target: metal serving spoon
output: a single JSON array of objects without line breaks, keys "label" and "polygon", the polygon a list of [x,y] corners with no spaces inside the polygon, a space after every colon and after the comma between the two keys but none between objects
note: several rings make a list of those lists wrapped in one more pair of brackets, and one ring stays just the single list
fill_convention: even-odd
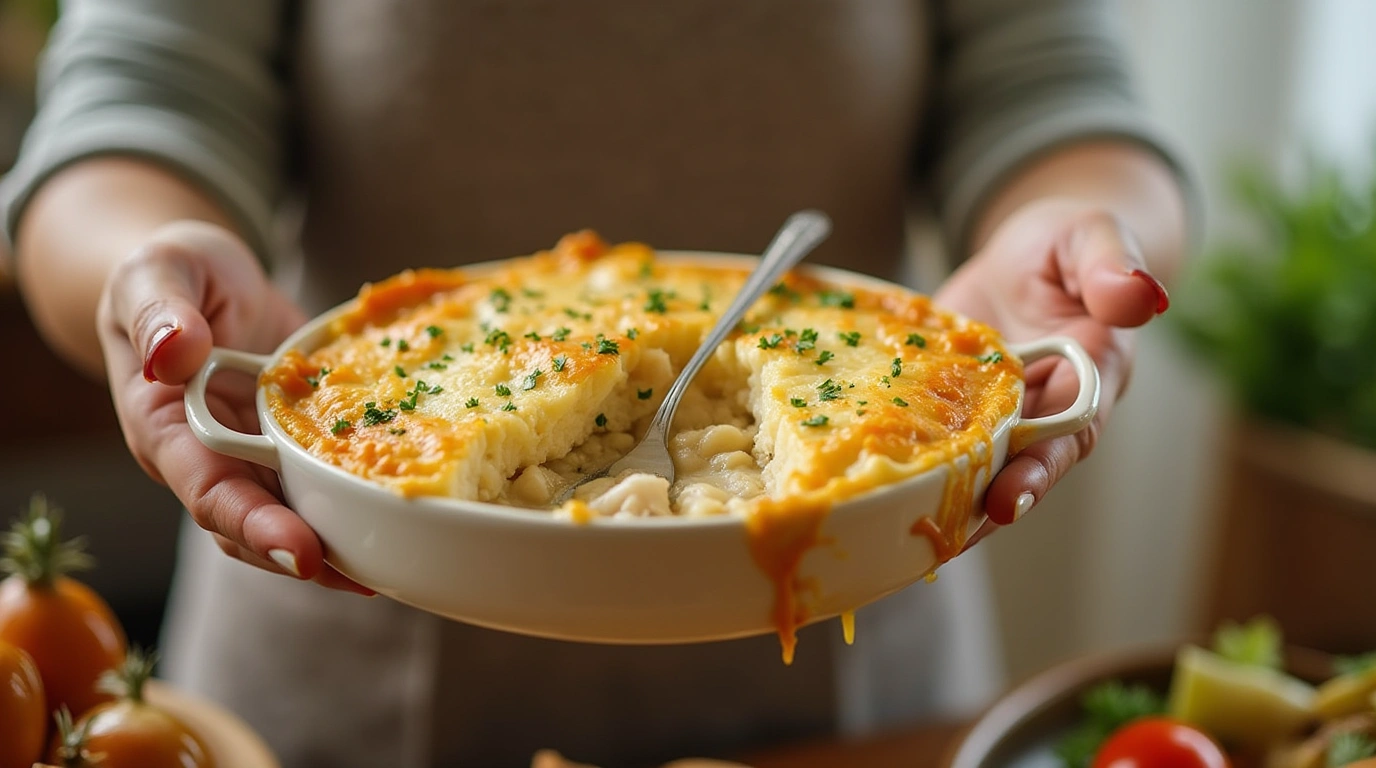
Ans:
[{"label": "metal serving spoon", "polygon": [[658,475],[673,483],[675,468],[667,446],[668,431],[682,397],[695,376],[759,298],[831,233],[831,223],[826,214],[806,209],[791,215],[768,246],[759,263],[735,298],[671,385],[642,440],[628,453],[616,462],[584,476],[572,484],[553,500],[557,506],[571,498],[579,487],[593,480],[608,476],[617,476],[629,471]]}]

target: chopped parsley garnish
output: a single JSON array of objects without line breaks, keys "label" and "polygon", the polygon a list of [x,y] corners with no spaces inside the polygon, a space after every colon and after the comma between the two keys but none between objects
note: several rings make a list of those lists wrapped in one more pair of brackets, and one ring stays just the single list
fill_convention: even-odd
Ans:
[{"label": "chopped parsley garnish", "polygon": [[442,361],[451,362],[455,359],[450,355],[450,354],[446,353],[441,356]]},{"label": "chopped parsley garnish", "polygon": [[976,359],[981,363],[986,364],[995,364],[1000,363],[1003,359],[1003,354],[999,351],[995,351],[987,355],[980,356]]},{"label": "chopped parsley garnish", "polygon": [[566,327],[559,327],[550,337],[555,341],[561,342],[565,340],[572,331]]},{"label": "chopped parsley garnish", "polygon": [[848,309],[853,309],[855,304],[854,296],[848,292],[840,291],[822,291],[818,294],[821,306],[833,306]]},{"label": "chopped parsley garnish", "polygon": [[650,399],[653,395],[653,388],[642,390],[637,389],[637,395],[638,399],[642,400],[646,400]]},{"label": "chopped parsley garnish", "polygon": [[522,389],[525,391],[529,391],[535,389],[539,378],[544,373],[538,368],[536,368],[523,379]]},{"label": "chopped parsley garnish", "polygon": [[818,336],[818,332],[811,328],[804,328],[799,336],[799,340],[796,343],[795,348],[799,354],[814,349]]},{"label": "chopped parsley garnish", "polygon": [[363,420],[365,426],[371,426],[392,421],[398,413],[396,409],[378,409],[376,402],[367,402],[365,405]]},{"label": "chopped parsley garnish", "polygon": [[795,302],[801,298],[800,294],[793,290],[784,282],[780,281],[769,289],[769,293],[775,296],[786,298]]},{"label": "chopped parsley garnish", "polygon": [[322,367],[316,376],[310,376],[306,377],[307,383],[314,389],[318,388],[321,380],[332,371],[330,368]]},{"label": "chopped parsley garnish", "polygon": [[822,350],[815,361],[818,366],[824,365],[829,361],[834,358],[834,353],[827,350]]},{"label": "chopped parsley garnish", "polygon": [[752,334],[758,332],[762,326],[756,323],[749,323],[743,320],[738,325],[738,330],[744,334]]},{"label": "chopped parsley garnish", "polygon": [[396,347],[398,351],[403,352],[409,351],[409,343],[404,339],[398,339],[396,343]]},{"label": "chopped parsley garnish", "polygon": [[433,361],[424,366],[428,369],[432,370],[441,371],[446,370],[448,366],[444,363]]},{"label": "chopped parsley garnish", "polygon": [[657,289],[651,289],[648,293],[647,300],[643,308],[644,311],[665,314],[668,310],[666,300],[668,296],[664,291]]},{"label": "chopped parsley garnish", "polygon": [[781,334],[775,333],[767,337],[760,337],[758,343],[758,348],[763,349],[774,349],[785,339]]},{"label": "chopped parsley garnish", "polygon": [[461,351],[468,353],[473,353],[475,346],[473,342],[468,342],[460,346]]},{"label": "chopped parsley garnish", "polygon": [[480,402],[478,398],[474,397],[465,400],[465,408],[474,408],[479,406]]},{"label": "chopped parsley garnish", "polygon": [[891,365],[891,376],[896,378],[901,376],[902,372],[902,362],[901,358],[893,358]]},{"label": "chopped parsley garnish", "polygon": [[407,378],[408,375],[400,365],[396,365],[394,368],[394,372],[397,377],[402,378]]},{"label": "chopped parsley garnish", "polygon": [[596,352],[599,354],[608,354],[615,355],[619,354],[619,345],[614,341],[599,334],[596,339],[597,343]]},{"label": "chopped parsley garnish", "polygon": [[635,340],[639,334],[639,330],[636,328],[631,328],[626,331],[626,335],[628,339]]},{"label": "chopped parsley garnish", "polygon": [[892,401],[893,403],[902,407],[908,407],[909,404],[906,401],[899,397],[894,397]]},{"label": "chopped parsley garnish", "polygon": [[501,410],[505,412],[509,412],[516,411],[517,407],[513,403],[512,401],[508,401],[502,406]]},{"label": "chopped parsley garnish", "polygon": [[512,297],[509,292],[502,288],[496,288],[490,294],[489,299],[495,310],[500,313],[505,313],[509,310]]},{"label": "chopped parsley garnish", "polygon": [[824,402],[839,399],[842,395],[842,387],[831,379],[828,379],[818,386],[819,400]]},{"label": "chopped parsley garnish", "polygon": [[639,276],[642,278],[648,278],[652,276],[653,272],[653,266],[652,262],[646,261],[640,264],[639,271]]},{"label": "chopped parsley garnish", "polygon": [[857,347],[861,338],[861,334],[857,331],[851,332],[839,332],[838,337],[850,347]]},{"label": "chopped parsley garnish", "polygon": [[535,331],[531,331],[524,334],[524,338],[532,339],[537,342],[541,340],[541,336]]},{"label": "chopped parsley garnish", "polygon": [[567,362],[567,357],[564,355],[560,355],[553,358],[552,365],[554,372],[562,372]]},{"label": "chopped parsley garnish", "polygon": [[336,422],[331,429],[333,434],[337,435],[343,431],[348,429],[352,426],[350,421],[341,419]]},{"label": "chopped parsley garnish", "polygon": [[829,421],[829,417],[825,415],[819,414],[811,417],[800,422],[801,425],[811,427],[818,427],[827,425]]},{"label": "chopped parsley garnish", "polygon": [[807,403],[805,399],[795,397],[790,399],[790,403],[795,407],[806,407]]},{"label": "chopped parsley garnish", "polygon": [[920,348],[925,348],[926,344],[925,338],[921,335],[917,333],[908,333],[905,345],[910,346],[914,346]]},{"label": "chopped parsley garnish", "polygon": [[494,388],[496,395],[503,397],[508,397],[512,394],[510,388],[504,384],[497,384]]},{"label": "chopped parsley garnish", "polygon": [[709,285],[703,285],[703,297],[697,308],[702,311],[708,311],[711,307],[711,290]]},{"label": "chopped parsley garnish", "polygon": [[859,400],[858,402],[857,400],[857,405],[862,406],[866,405],[868,401],[866,400]]},{"label": "chopped parsley garnish", "polygon": [[575,319],[591,320],[591,313],[581,313],[572,308],[566,307],[563,311],[568,317]]},{"label": "chopped parsley garnish", "polygon": [[504,331],[499,329],[490,330],[485,338],[485,344],[499,348],[504,353],[506,353],[511,343],[510,336]]},{"label": "chopped parsley garnish", "polygon": [[881,376],[881,381],[885,387],[891,387],[891,382],[889,376]]},{"label": "chopped parsley garnish", "polygon": [[541,298],[544,294],[540,291],[528,288],[522,288],[520,293],[529,298]]},{"label": "chopped parsley garnish", "polygon": [[442,334],[443,330],[439,327],[435,325],[430,325],[425,328],[425,332],[432,338],[436,338]]},{"label": "chopped parsley garnish", "polygon": [[1165,713],[1165,703],[1155,691],[1143,684],[1126,685],[1119,680],[1112,680],[1090,689],[1080,700],[1085,717],[1082,723],[1056,744],[1054,750],[1068,768],[1087,768],[1105,739],[1112,733],[1135,719]]},{"label": "chopped parsley garnish", "polygon": [[393,435],[404,435],[407,431],[403,428],[389,428],[388,432]]},{"label": "chopped parsley garnish", "polygon": [[391,345],[392,341],[390,337],[384,337],[378,344],[383,347],[388,347]]},{"label": "chopped parsley garnish", "polygon": [[600,413],[595,417],[595,422],[596,426],[600,428],[605,427],[608,421],[604,413]]}]

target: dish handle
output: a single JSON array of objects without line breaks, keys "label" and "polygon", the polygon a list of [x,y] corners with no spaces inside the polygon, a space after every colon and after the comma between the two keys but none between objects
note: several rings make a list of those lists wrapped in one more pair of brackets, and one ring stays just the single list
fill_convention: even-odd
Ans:
[{"label": "dish handle", "polygon": [[1078,432],[1090,424],[1098,409],[1101,389],[1099,373],[1091,356],[1076,340],[1062,336],[1055,336],[1021,344],[1009,344],[1009,350],[1028,364],[1044,358],[1058,355],[1067,359],[1075,370],[1079,383],[1077,397],[1069,407],[1059,413],[1032,418],[1020,418],[1013,428],[1011,453],[1042,440],[1070,435]]},{"label": "dish handle", "polygon": [[263,465],[275,470],[280,469],[278,451],[271,439],[264,435],[253,435],[230,429],[219,422],[211,413],[206,398],[207,384],[220,368],[258,375],[271,362],[271,357],[215,347],[211,351],[206,362],[187,383],[184,393],[184,404],[188,423],[196,437],[209,448],[218,453]]}]

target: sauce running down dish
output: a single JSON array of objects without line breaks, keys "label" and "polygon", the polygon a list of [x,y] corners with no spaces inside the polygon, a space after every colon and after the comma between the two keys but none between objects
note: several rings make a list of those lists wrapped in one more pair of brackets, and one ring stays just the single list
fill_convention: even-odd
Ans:
[{"label": "sauce running down dish", "polygon": [[744,517],[752,559],[776,586],[774,622],[791,657],[794,629],[808,617],[796,595],[798,562],[821,541],[821,525],[832,505],[969,455],[966,468],[948,473],[945,501],[935,518],[921,518],[911,533],[930,538],[940,562],[954,556],[963,544],[974,503],[973,481],[990,455],[993,429],[1017,413],[1023,368],[991,328],[934,308],[928,298],[893,287],[841,287],[793,273],[770,291],[695,379],[678,412],[669,440],[677,471],[674,483],[642,474],[594,481],[557,510],[550,503],[570,482],[619,458],[636,443],[672,381],[748,276],[747,268],[701,260],[659,260],[651,248],[638,244],[607,245],[590,232],[567,235],[550,251],[484,268],[410,271],[363,288],[354,306],[334,319],[326,341],[309,353],[290,351],[262,374],[269,411],[284,431],[315,457],[405,496],[442,496],[544,510],[582,524],[605,517]]}]

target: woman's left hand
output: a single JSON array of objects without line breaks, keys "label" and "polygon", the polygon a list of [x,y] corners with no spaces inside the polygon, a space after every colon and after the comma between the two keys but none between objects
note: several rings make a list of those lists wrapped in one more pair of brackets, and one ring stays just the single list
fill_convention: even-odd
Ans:
[{"label": "woman's left hand", "polygon": [[[987,490],[985,509],[992,523],[1010,524],[1043,498],[1049,489],[1092,451],[1118,397],[1125,391],[1131,372],[1134,347],[1132,329],[1143,325],[1168,308],[1167,290],[1149,272],[1133,234],[1107,210],[1091,202],[1065,198],[1046,198],[1027,203],[1007,217],[993,232],[985,244],[945,284],[935,297],[937,304],[993,326],[1009,341],[1028,341],[1054,335],[1070,336],[1080,342],[1096,361],[1103,387],[1098,413],[1089,427],[1074,435],[1035,443],[1012,457]],[[1061,411],[1074,401],[1078,388],[1077,377],[1068,361],[1056,357],[1027,366],[1024,413],[1030,417]]]}]

